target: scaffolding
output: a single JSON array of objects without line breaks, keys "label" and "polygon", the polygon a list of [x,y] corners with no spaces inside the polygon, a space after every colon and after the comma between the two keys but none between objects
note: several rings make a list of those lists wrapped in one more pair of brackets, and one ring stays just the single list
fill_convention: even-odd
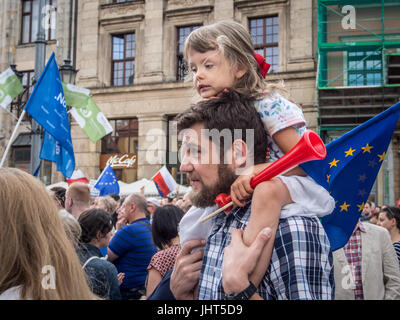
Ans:
[{"label": "scaffolding", "polygon": [[318,89],[332,88],[370,86],[400,86],[400,0],[383,0],[379,1],[365,0],[318,0],[318,68],[317,85]]},{"label": "scaffolding", "polygon": [[[318,130],[323,140],[327,143],[375,116],[400,100],[400,0],[318,0],[318,38],[316,90],[318,102]],[[400,188],[398,184],[394,187],[393,175],[398,174],[398,168],[393,166],[398,160],[398,153],[393,151],[391,146],[371,193],[380,205],[384,203],[394,203],[394,193],[400,194]],[[400,141],[400,128],[399,124],[394,136],[396,141]]]}]

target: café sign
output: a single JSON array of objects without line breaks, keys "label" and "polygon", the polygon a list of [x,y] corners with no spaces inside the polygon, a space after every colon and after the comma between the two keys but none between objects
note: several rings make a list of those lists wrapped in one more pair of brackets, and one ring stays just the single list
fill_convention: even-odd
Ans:
[{"label": "caf\u00e9 sign", "polygon": [[118,169],[137,168],[137,154],[102,154],[100,157],[100,169],[104,169],[108,164],[114,169]]}]

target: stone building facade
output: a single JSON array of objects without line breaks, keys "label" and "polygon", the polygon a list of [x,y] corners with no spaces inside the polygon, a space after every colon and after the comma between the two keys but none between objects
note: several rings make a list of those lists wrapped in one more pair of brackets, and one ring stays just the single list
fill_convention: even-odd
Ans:
[{"label": "stone building facade", "polygon": [[[317,108],[315,94],[316,65],[315,61],[316,15],[314,0],[266,0],[262,1],[246,0],[141,0],[134,1],[92,0],[78,0],[76,16],[68,0],[47,0],[56,10],[56,23],[46,47],[46,61],[53,50],[60,66],[69,53],[77,70],[76,85],[90,89],[94,100],[116,129],[108,138],[93,144],[73,119],[71,129],[77,167],[89,178],[96,179],[101,170],[100,159],[102,155],[109,153],[137,155],[137,167],[132,169],[117,169],[119,177],[125,182],[130,182],[143,178],[151,178],[161,166],[176,156],[177,142],[171,131],[171,119],[198,99],[190,81],[185,81],[178,75],[180,66],[179,45],[192,27],[210,24],[223,19],[240,21],[248,30],[258,23],[264,24],[264,33],[272,33],[269,43],[273,43],[269,58],[274,60],[274,72],[266,76],[271,81],[283,79],[292,99],[302,107],[310,128],[315,130],[317,126]],[[18,71],[34,71],[35,44],[26,40],[25,20],[27,1],[31,7],[36,0],[23,1],[3,0],[0,4],[0,70],[5,70],[11,64],[15,64]],[[1,130],[0,154],[2,154],[16,122],[9,114],[0,111]],[[47,183],[53,183],[64,179],[52,164],[51,175],[45,178]],[[15,151],[20,145],[12,147],[7,165],[14,166],[16,162]],[[177,172],[177,165],[170,165],[170,169],[180,182],[184,182]],[[29,123],[18,130],[28,133]],[[110,148],[107,143],[116,143],[116,148]],[[74,26],[70,33],[70,22]]]}]

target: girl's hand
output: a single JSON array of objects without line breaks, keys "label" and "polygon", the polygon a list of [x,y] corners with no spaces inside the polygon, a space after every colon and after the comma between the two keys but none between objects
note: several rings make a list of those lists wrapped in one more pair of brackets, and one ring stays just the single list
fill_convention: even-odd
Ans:
[{"label": "girl's hand", "polygon": [[255,174],[253,168],[254,167],[250,167],[251,171],[246,172],[238,177],[232,185],[231,188],[231,193],[230,193],[233,203],[237,206],[243,207],[246,203],[246,199],[250,198],[254,190],[250,185],[251,178],[255,176]]},{"label": "girl's hand", "polygon": [[231,197],[234,204],[238,206],[242,207],[246,204],[246,199],[250,198],[254,190],[250,185],[250,182],[253,177],[259,173],[268,166],[271,164],[269,163],[258,164],[250,167],[243,172],[234,182],[231,187]]}]

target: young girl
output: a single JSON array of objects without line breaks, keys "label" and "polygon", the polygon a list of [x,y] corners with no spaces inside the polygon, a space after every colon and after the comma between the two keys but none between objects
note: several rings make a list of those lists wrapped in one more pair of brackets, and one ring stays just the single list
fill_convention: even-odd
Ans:
[{"label": "young girl", "polygon": [[[285,91],[281,85],[268,84],[262,75],[255,57],[254,49],[250,35],[241,24],[231,21],[224,21],[202,27],[192,32],[186,40],[184,51],[186,60],[193,75],[193,85],[203,100],[217,97],[223,90],[233,90],[248,97],[254,98],[254,104],[269,134],[267,135],[269,150],[268,162],[248,168],[235,182],[231,188],[231,196],[234,203],[239,206],[243,206],[252,193],[251,217],[243,236],[244,244],[251,245],[259,231],[265,227],[270,227],[272,231],[271,239],[275,239],[275,234],[280,218],[286,218],[290,216],[316,216],[321,217],[330,213],[334,208],[334,201],[327,191],[316,183],[299,168],[294,169],[284,176],[280,176],[260,184],[253,190],[250,186],[251,178],[292,149],[300,139],[306,128],[303,113],[299,107],[284,97]],[[265,274],[272,254],[274,242],[270,241],[267,245],[260,260],[250,279],[257,287]],[[199,237],[203,230],[203,237],[207,238],[206,231],[210,229],[209,225],[194,225],[195,213],[200,211],[196,208],[192,208],[184,217],[180,227],[182,231],[182,224],[189,224],[192,233],[189,238]],[[181,236],[182,242],[188,240],[186,235]],[[211,208],[207,208],[205,212],[210,213]]]}]

